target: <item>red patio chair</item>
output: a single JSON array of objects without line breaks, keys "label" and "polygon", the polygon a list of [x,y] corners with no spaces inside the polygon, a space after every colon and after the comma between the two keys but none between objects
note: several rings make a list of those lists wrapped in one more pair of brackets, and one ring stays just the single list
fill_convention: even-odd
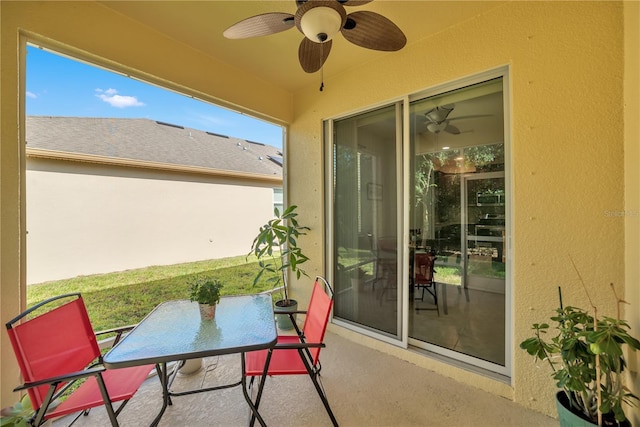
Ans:
[{"label": "red patio chair", "polygon": [[[292,319],[297,335],[285,335],[279,336],[275,349],[250,352],[246,354],[246,375],[251,376],[250,387],[256,376],[262,376],[265,363],[268,363],[268,376],[283,375],[309,375],[334,426],[338,425],[318,377],[321,369],[319,358],[321,348],[325,347],[323,341],[329,317],[333,303],[333,290],[325,279],[319,276],[315,280],[314,287],[307,311],[300,311],[296,313],[307,313],[301,331],[293,319],[293,313],[288,313]],[[264,378],[257,393],[255,404],[257,409],[259,404],[264,383]],[[325,286],[326,292],[322,288],[321,283]],[[253,416],[251,421],[253,425]]]},{"label": "red patio chair", "polygon": [[433,296],[435,308],[414,307],[416,311],[425,310],[436,310],[439,316],[439,312],[437,290],[437,285],[434,279],[434,267],[436,256],[432,253],[427,253],[422,252],[414,254],[414,273],[413,284],[416,290],[422,288],[422,294],[420,300],[424,301],[425,290],[426,291]]},{"label": "red patio chair", "polygon": [[[27,390],[35,412],[32,424],[38,427],[47,420],[82,411],[74,421],[82,414],[87,414],[89,408],[105,405],[112,425],[117,426],[117,416],[151,371],[153,365],[113,370],[106,370],[101,364],[102,356],[81,295],[76,293],[54,297],[40,303],[17,316],[5,325],[25,383],[13,391]],[[51,410],[50,404],[80,379],[87,379],[61,403]],[[122,333],[133,328],[129,326],[97,333],[116,333],[116,343]],[[113,409],[112,402],[122,401],[117,410]]]}]

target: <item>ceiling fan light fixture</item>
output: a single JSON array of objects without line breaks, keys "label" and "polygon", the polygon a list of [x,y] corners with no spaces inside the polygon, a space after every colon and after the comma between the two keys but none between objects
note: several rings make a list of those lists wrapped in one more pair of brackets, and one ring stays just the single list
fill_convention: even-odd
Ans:
[{"label": "ceiling fan light fixture", "polygon": [[448,124],[446,121],[441,123],[437,123],[431,122],[427,124],[427,128],[430,132],[434,133],[438,133],[446,129],[446,128]]},{"label": "ceiling fan light fixture", "polygon": [[326,6],[317,6],[310,9],[304,13],[300,19],[300,27],[305,36],[312,41],[318,43],[323,43],[332,39],[341,29],[344,17],[339,11],[332,7]]}]

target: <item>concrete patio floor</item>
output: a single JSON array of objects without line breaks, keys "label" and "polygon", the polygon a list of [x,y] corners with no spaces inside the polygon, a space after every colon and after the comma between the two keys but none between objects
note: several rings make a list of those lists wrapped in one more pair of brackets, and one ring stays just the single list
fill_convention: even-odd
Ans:
[{"label": "concrete patio floor", "polygon": [[[334,413],[341,426],[557,426],[558,422],[552,418],[524,408],[508,400],[457,382],[389,355],[367,348],[328,331],[326,338],[327,347],[321,352],[322,370],[322,382]],[[267,379],[260,412],[268,425],[284,427],[331,426],[331,422],[309,378],[280,376]],[[173,398],[173,405],[168,407],[159,426],[193,426],[200,425],[232,427],[248,425],[249,411],[239,386],[230,389]],[[128,404],[118,418],[121,426],[146,426],[153,420],[161,405],[161,389],[157,377],[152,377],[145,382],[137,394]],[[200,384],[220,384],[238,381],[240,370],[239,355],[205,359],[205,368],[193,375],[176,377],[173,390]],[[94,408],[87,417],[81,417],[74,426],[110,426],[104,408]],[[55,427],[67,426],[71,420],[68,416],[53,423]]]}]

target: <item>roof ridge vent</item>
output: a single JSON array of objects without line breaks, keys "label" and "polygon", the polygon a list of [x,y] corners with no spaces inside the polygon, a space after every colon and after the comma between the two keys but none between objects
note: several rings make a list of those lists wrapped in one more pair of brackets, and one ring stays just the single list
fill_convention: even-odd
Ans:
[{"label": "roof ridge vent", "polygon": [[251,144],[259,145],[261,146],[265,146],[265,144],[263,143],[261,143],[249,140],[244,140],[247,142]]},{"label": "roof ridge vent", "polygon": [[165,122],[160,121],[156,121],[157,124],[167,126],[176,128],[180,129],[184,129],[184,126],[177,125]]}]

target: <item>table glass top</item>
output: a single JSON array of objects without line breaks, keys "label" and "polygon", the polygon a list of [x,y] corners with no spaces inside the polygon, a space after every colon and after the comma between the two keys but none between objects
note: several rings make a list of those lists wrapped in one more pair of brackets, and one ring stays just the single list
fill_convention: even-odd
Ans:
[{"label": "table glass top", "polygon": [[168,301],[159,305],[131,332],[119,343],[104,356],[104,365],[112,368],[164,362],[262,349],[272,346],[277,338],[271,299],[268,295],[222,297],[216,308],[215,318],[211,320],[201,320],[198,303],[185,300]]}]

